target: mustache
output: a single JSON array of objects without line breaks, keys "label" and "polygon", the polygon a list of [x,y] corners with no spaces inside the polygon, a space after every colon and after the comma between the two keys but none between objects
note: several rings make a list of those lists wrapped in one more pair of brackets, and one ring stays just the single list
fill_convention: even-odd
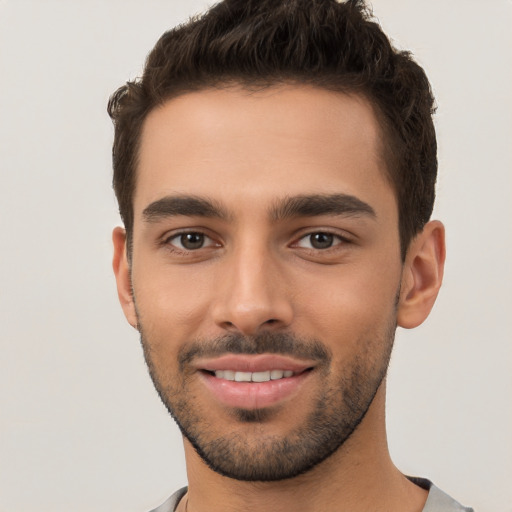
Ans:
[{"label": "mustache", "polygon": [[320,363],[329,361],[331,357],[331,351],[317,339],[305,339],[289,333],[280,333],[264,332],[257,335],[248,337],[235,333],[229,334],[208,340],[195,340],[180,349],[178,360],[181,371],[196,358],[205,358],[218,357],[229,353],[238,354],[254,355],[266,353],[285,355],[303,359],[312,359]]}]

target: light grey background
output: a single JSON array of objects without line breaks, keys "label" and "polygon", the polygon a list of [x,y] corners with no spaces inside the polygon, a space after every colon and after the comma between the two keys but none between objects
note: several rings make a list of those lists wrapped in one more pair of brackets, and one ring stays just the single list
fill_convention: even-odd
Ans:
[{"label": "light grey background", "polygon": [[[105,108],[109,94],[127,79],[139,75],[145,55],[163,31],[202,9],[207,2],[167,0],[6,0],[0,1],[0,475],[0,512],[53,511],[144,512],[186,482],[180,435],[161,405],[146,374],[136,332],[127,325],[118,305],[111,268],[111,228],[119,222],[111,188],[110,149],[113,133]],[[399,333],[390,373],[388,416],[390,447],[396,463],[405,473],[429,477],[454,496],[482,512],[512,512],[512,369],[511,186],[512,104],[512,2],[508,0],[417,0],[374,0],[375,14],[398,45],[412,50],[427,71],[437,96],[440,174],[436,215],[447,224],[448,256],[444,287],[430,319],[418,330]]]}]

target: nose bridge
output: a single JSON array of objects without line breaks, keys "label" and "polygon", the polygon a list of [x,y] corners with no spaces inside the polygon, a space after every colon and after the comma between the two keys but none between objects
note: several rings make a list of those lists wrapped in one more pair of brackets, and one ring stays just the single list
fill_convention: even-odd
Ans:
[{"label": "nose bridge", "polygon": [[226,262],[226,272],[223,278],[223,289],[218,299],[216,322],[224,328],[230,330],[236,330],[247,335],[255,334],[262,329],[274,329],[286,327],[291,322],[292,314],[292,306],[287,297],[284,275],[279,271],[279,266],[275,255],[267,244],[262,241],[249,239],[233,248]]}]

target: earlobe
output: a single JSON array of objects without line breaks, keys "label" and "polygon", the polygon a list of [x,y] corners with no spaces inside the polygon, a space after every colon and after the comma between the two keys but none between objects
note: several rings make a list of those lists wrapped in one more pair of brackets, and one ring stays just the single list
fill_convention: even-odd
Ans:
[{"label": "earlobe", "polygon": [[438,221],[430,221],[411,243],[407,253],[403,272],[397,318],[398,325],[405,328],[414,328],[421,324],[428,316],[437,297],[442,282],[445,259],[445,233],[443,224]]},{"label": "earlobe", "polygon": [[130,265],[128,259],[126,245],[126,233],[124,229],[120,227],[116,227],[113,231],[112,237],[114,249],[113,262],[113,268],[117,285],[118,296],[126,318],[132,327],[137,328],[137,317],[133,298],[130,271]]}]

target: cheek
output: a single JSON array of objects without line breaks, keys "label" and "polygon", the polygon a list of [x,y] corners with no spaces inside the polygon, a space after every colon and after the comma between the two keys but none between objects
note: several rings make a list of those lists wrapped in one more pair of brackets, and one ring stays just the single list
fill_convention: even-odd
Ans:
[{"label": "cheek", "polygon": [[395,302],[400,280],[400,271],[392,272],[373,272],[366,268],[353,266],[345,268],[330,269],[320,280],[317,275],[316,283],[305,281],[302,288],[304,290],[297,305],[298,318],[310,335],[317,336],[323,341],[330,344],[333,351],[342,352],[350,352],[357,344],[379,338],[388,332],[390,324],[396,320]]},{"label": "cheek", "polygon": [[155,265],[152,270],[150,265],[144,267],[143,261],[133,272],[133,286],[139,319],[152,344],[157,344],[161,341],[168,345],[181,344],[195,334],[206,317],[212,298],[212,293],[215,288],[208,278],[208,274],[196,272],[191,266],[187,268],[159,267],[157,273]]}]

